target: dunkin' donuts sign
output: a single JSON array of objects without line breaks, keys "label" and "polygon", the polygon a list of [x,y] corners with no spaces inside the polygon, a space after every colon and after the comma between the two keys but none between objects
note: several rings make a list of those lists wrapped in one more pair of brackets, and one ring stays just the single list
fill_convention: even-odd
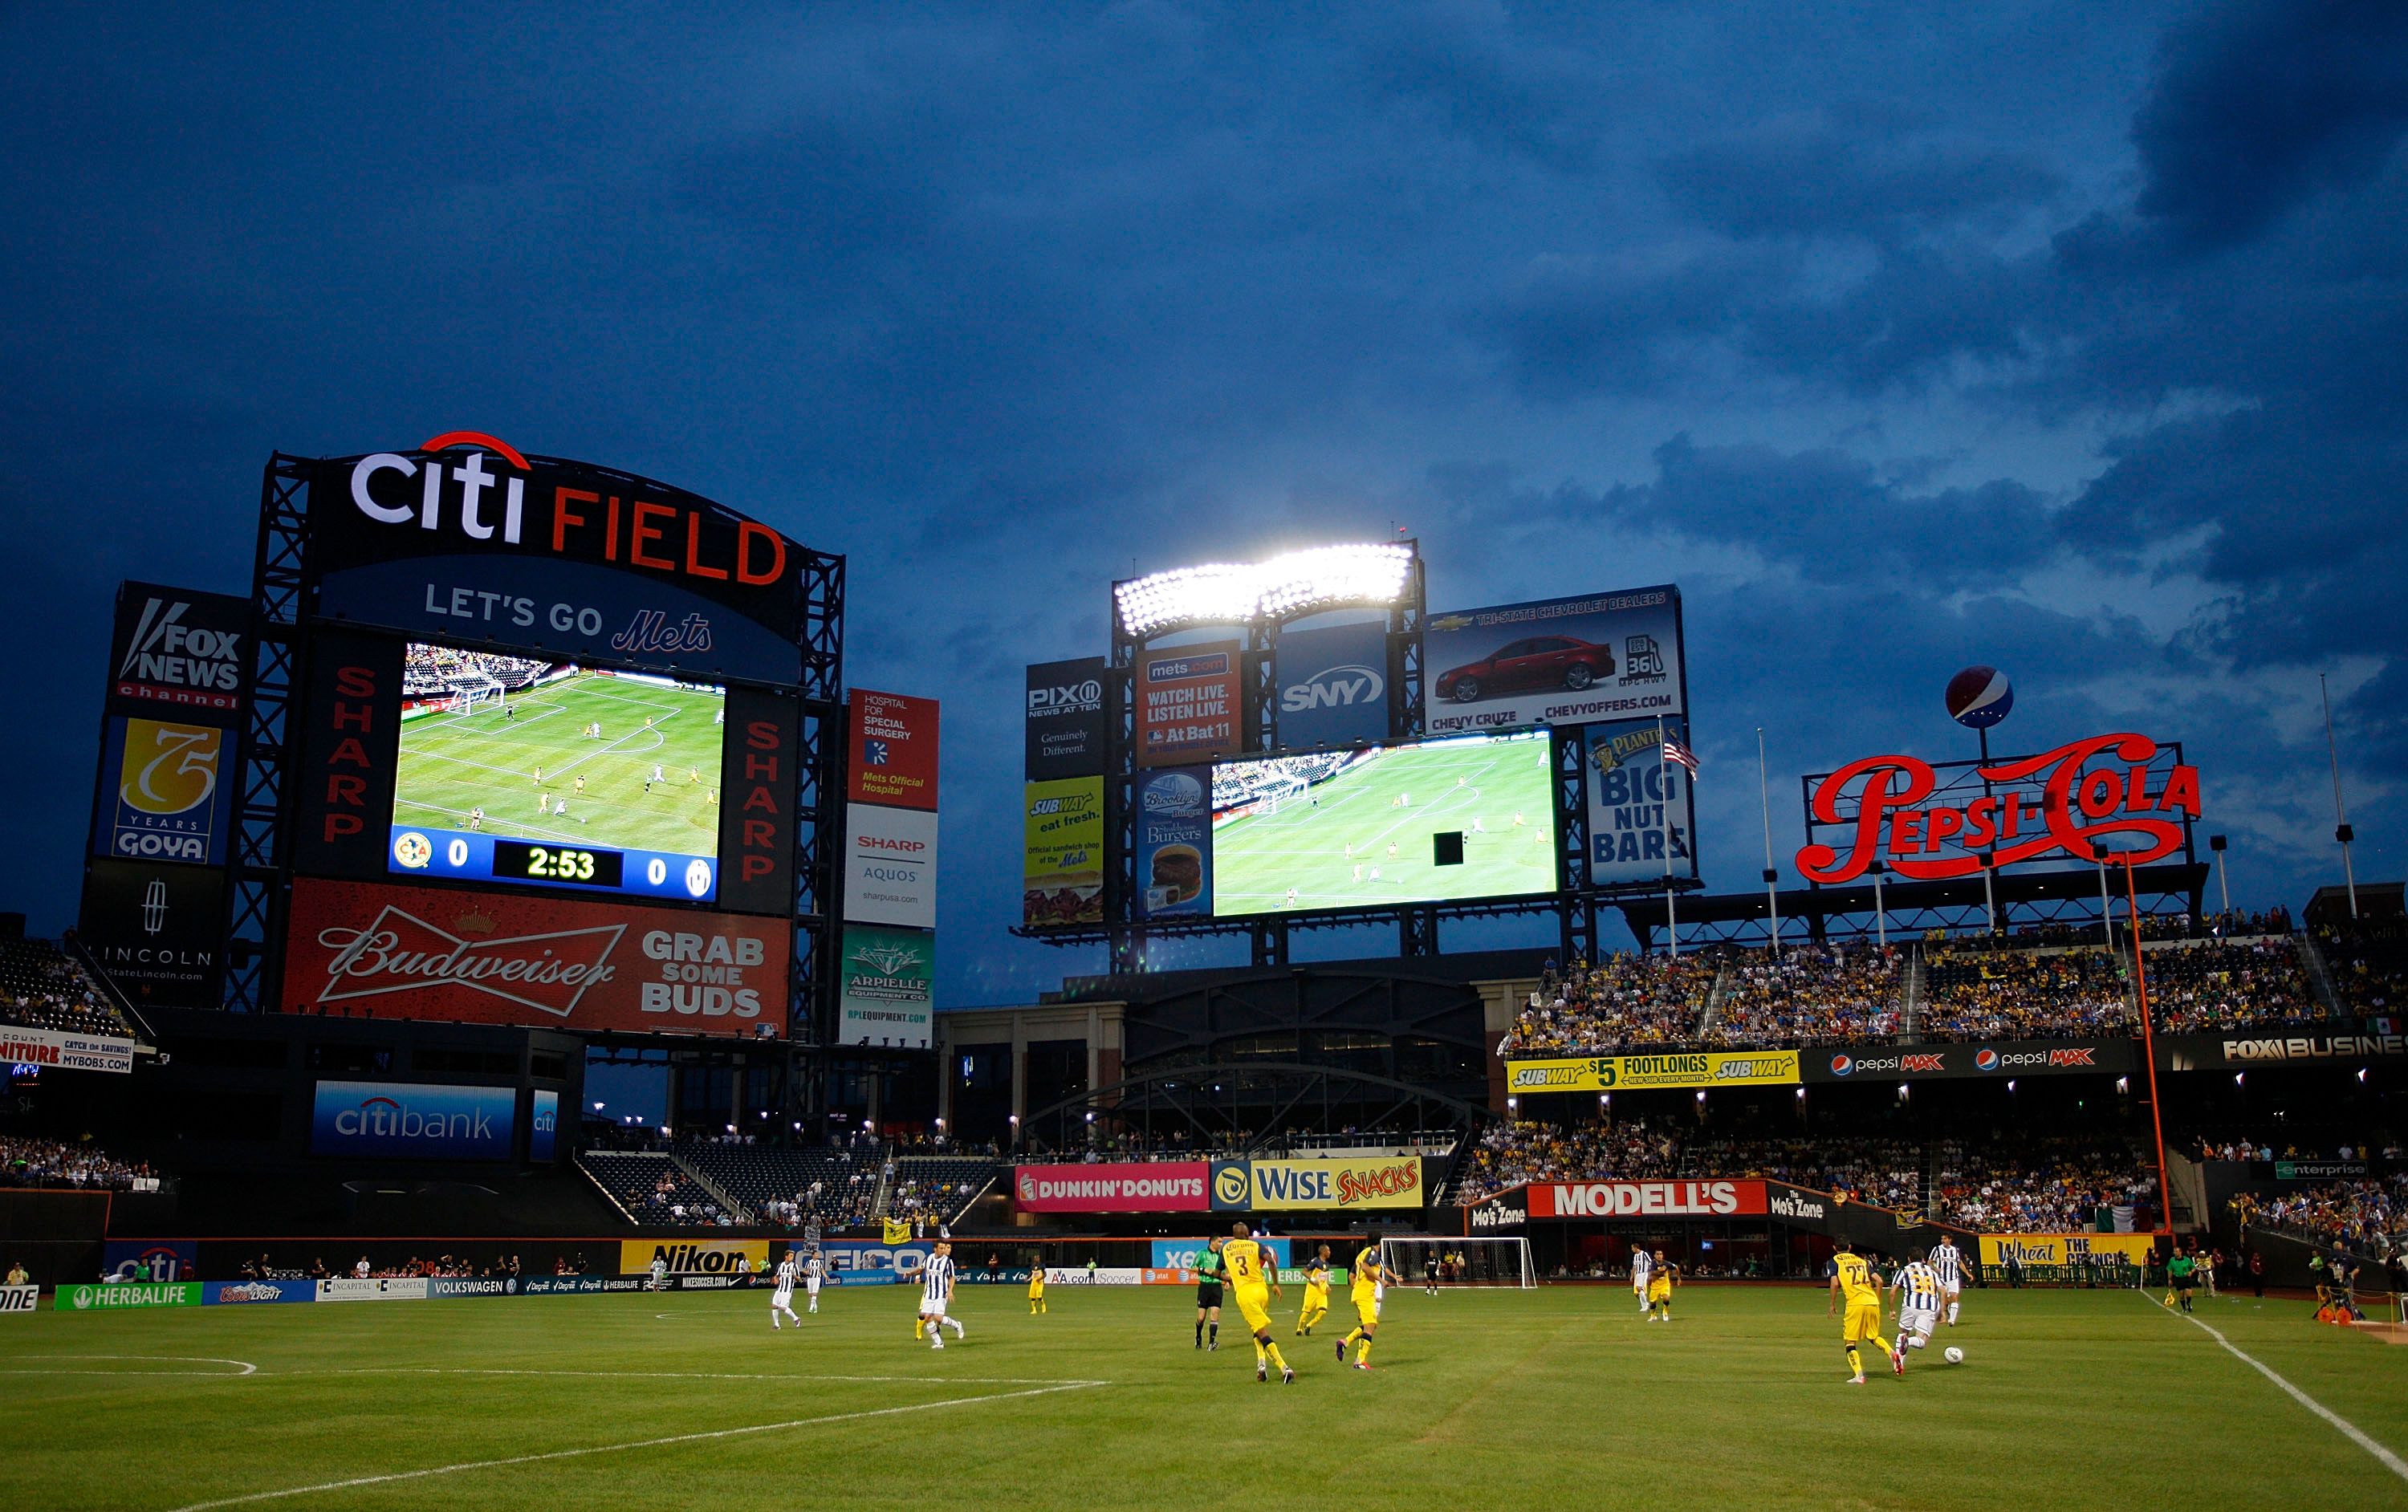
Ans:
[{"label": "dunkin' donuts sign", "polygon": [[2103,851],[2132,852],[2135,864],[2157,861],[2183,849],[2186,821],[2201,814],[2198,768],[2166,760],[2157,742],[2144,735],[2124,733],[2087,737],[2036,756],[2005,759],[1976,769],[1991,791],[1966,788],[1961,804],[1934,799],[1940,781],[1932,765],[1909,755],[1861,758],[1819,779],[1809,801],[1811,825],[1845,827],[1848,844],[1810,843],[1795,853],[1798,870],[1812,882],[1828,885],[1856,881],[1877,859],[1899,877],[1913,880],[1940,880],[1979,874],[1986,851],[2000,867],[2049,858],[2096,863]]}]

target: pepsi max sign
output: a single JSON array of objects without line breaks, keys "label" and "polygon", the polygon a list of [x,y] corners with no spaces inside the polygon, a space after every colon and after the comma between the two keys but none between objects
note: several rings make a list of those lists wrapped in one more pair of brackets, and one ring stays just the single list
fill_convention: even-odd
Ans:
[{"label": "pepsi max sign", "polygon": [[311,1153],[337,1157],[506,1161],[512,1157],[517,1096],[513,1088],[321,1080],[316,1086],[312,1117]]},{"label": "pepsi max sign", "polygon": [[2123,1039],[2072,1039],[1902,1047],[1889,1043],[1828,1048],[1801,1053],[1801,1072],[1806,1082],[1825,1084],[1863,1079],[1890,1082],[2057,1074],[2103,1073],[2125,1074],[2136,1064],[2131,1041]]}]

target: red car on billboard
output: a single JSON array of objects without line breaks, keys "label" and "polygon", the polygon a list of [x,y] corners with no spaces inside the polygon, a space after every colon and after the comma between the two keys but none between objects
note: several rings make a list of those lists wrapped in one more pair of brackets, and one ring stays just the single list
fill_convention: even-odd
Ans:
[{"label": "red car on billboard", "polygon": [[1438,697],[1458,703],[1470,703],[1498,693],[1559,687],[1577,692],[1616,673],[1616,663],[1611,648],[1566,635],[1539,635],[1511,642],[1484,659],[1443,671],[1437,679]]}]

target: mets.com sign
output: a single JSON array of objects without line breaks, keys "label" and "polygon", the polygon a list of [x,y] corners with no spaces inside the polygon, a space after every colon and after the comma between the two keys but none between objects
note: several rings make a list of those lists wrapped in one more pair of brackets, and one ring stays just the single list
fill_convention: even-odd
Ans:
[{"label": "mets.com sign", "polygon": [[1791,1085],[1800,1081],[1799,1051],[1789,1049],[1642,1054],[1508,1062],[1508,1089],[1515,1094],[1610,1091],[1618,1090],[1707,1088],[1736,1085]]}]

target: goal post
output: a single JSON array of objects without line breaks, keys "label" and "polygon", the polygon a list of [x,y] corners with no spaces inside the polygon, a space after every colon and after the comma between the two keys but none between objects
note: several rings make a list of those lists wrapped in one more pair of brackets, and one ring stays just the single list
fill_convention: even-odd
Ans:
[{"label": "goal post", "polygon": [[1382,1238],[1382,1262],[1412,1286],[1424,1284],[1435,1261],[1440,1286],[1496,1288],[1536,1289],[1538,1281],[1528,1241],[1526,1237],[1482,1236],[1472,1237],[1389,1236]]}]

